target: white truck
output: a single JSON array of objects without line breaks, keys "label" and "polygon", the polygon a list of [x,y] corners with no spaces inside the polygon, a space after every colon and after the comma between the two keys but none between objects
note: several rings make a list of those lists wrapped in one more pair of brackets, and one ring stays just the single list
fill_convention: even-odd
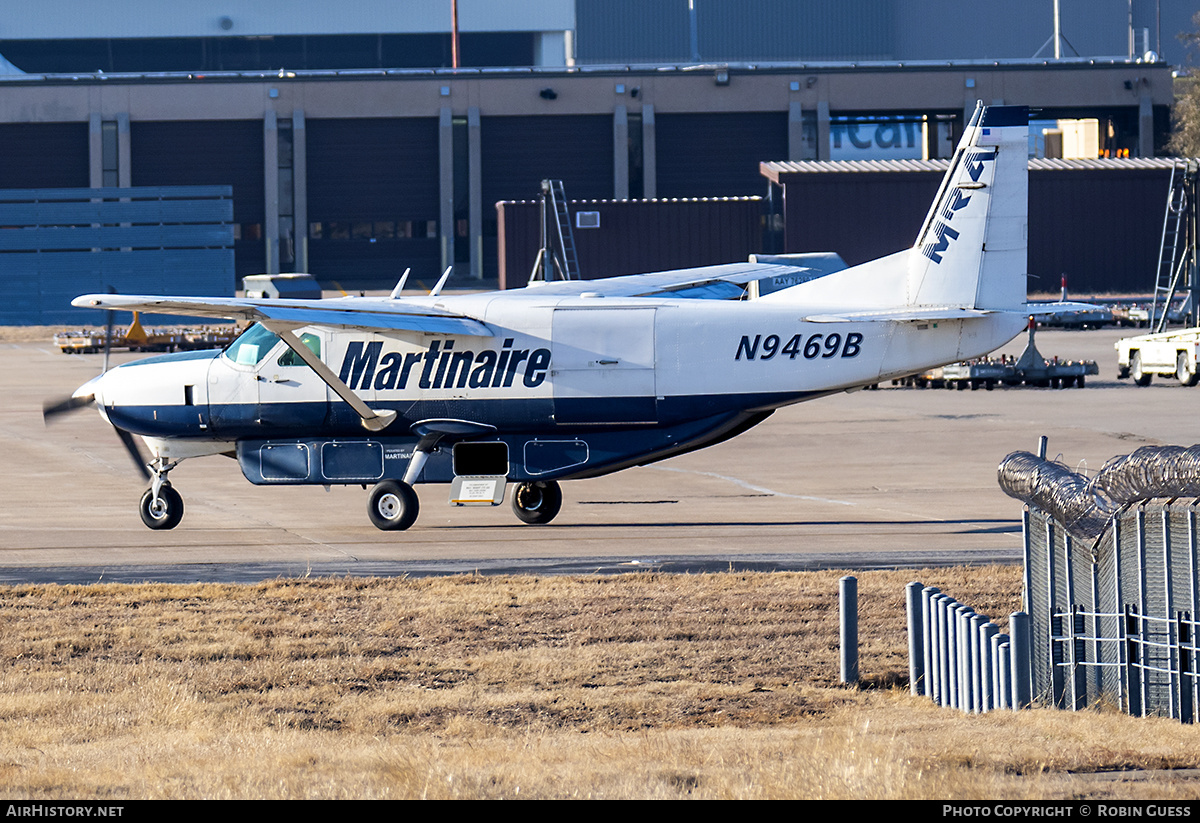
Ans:
[{"label": "white truck", "polygon": [[1173,376],[1184,386],[1195,386],[1200,380],[1200,370],[1197,363],[1200,346],[1200,327],[1124,338],[1115,343],[1118,355],[1118,378],[1132,378],[1137,385],[1144,386],[1150,384],[1153,375]]}]

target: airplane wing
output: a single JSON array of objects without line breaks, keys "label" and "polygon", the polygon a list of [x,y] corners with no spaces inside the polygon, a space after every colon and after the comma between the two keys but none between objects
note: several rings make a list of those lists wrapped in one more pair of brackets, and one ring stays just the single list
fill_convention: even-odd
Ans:
[{"label": "airplane wing", "polygon": [[283,300],[248,298],[192,297],[170,297],[133,295],[88,294],[72,300],[72,305],[79,307],[152,313],[208,317],[288,324],[297,327],[310,325],[348,329],[410,331],[487,337],[493,335],[487,326],[478,320],[429,306],[416,305],[399,300],[376,300],[368,298],[351,298],[324,300]]},{"label": "airplane wing", "polygon": [[535,282],[526,287],[537,294],[552,295],[577,296],[582,292],[596,293],[609,297],[689,297],[703,299],[738,299],[744,293],[741,287],[753,281],[765,278],[813,271],[808,267],[761,263],[733,263],[705,267],[621,276],[585,281],[554,281],[547,283]]}]

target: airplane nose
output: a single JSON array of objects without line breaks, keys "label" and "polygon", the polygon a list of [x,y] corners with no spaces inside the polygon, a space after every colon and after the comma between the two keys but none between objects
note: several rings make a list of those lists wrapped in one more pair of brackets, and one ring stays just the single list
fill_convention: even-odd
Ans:
[{"label": "airplane nose", "polygon": [[101,382],[104,375],[100,375],[95,377],[78,387],[72,395],[72,399],[85,402],[89,400],[95,400],[99,405],[103,405],[103,401],[100,389]]}]

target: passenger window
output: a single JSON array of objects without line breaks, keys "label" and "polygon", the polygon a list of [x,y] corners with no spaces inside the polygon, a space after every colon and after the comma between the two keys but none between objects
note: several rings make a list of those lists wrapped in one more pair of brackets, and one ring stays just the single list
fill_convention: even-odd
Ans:
[{"label": "passenger window", "polygon": [[[291,348],[287,348],[278,360],[278,366],[301,366],[306,365],[302,359]],[[320,339],[317,334],[308,333],[304,333],[299,336],[302,343],[319,358],[321,357],[320,346]]]}]

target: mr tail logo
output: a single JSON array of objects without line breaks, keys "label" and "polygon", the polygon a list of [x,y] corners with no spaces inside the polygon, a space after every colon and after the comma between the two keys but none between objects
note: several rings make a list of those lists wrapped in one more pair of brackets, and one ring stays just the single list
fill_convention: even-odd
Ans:
[{"label": "mr tail logo", "polygon": [[964,194],[963,189],[981,189],[987,184],[980,182],[986,163],[994,163],[996,153],[991,150],[967,152],[963,158],[963,169],[970,182],[961,177],[952,190],[947,193],[937,211],[938,218],[931,230],[932,239],[922,246],[921,253],[935,263],[941,264],[943,258],[943,254],[949,247],[950,243],[958,238],[960,233],[950,225],[959,211],[967,206],[974,196],[970,194]]}]

